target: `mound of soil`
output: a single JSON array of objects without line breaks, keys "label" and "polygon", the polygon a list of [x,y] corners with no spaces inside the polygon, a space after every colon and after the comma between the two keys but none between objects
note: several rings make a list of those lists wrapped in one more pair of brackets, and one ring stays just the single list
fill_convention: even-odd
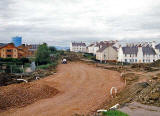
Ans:
[{"label": "mound of soil", "polygon": [[21,107],[25,106],[41,99],[43,99],[51,97],[57,94],[58,92],[58,90],[54,88],[44,84],[30,83],[23,83],[19,84],[16,84],[3,87],[0,87],[0,110],[6,110],[10,108]]}]

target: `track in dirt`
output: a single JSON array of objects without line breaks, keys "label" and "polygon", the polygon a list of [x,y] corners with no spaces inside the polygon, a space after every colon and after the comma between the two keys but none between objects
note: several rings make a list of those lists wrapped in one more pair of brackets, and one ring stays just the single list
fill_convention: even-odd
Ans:
[{"label": "track in dirt", "polygon": [[121,88],[124,87],[124,83],[122,82],[120,78],[120,74],[117,72],[94,67],[94,66],[81,63],[68,63],[70,64],[59,65],[57,74],[54,75],[38,81],[39,84],[47,84],[48,86],[57,88],[60,92],[60,93],[55,96],[54,97],[40,100],[32,104],[25,107],[13,109],[4,112],[0,114],[0,116],[71,116],[76,113],[81,114],[87,114],[91,112],[96,110],[102,103],[106,101],[109,96],[109,91],[112,86]]}]

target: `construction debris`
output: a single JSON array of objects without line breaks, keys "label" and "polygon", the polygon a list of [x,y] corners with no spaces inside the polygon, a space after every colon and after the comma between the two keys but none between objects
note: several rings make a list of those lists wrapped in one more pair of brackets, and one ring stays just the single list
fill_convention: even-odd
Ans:
[{"label": "construction debris", "polygon": [[160,82],[155,82],[157,83],[151,83],[150,86],[148,86],[141,91],[138,96],[136,100],[141,103],[144,104],[148,105],[152,105],[160,107]]}]

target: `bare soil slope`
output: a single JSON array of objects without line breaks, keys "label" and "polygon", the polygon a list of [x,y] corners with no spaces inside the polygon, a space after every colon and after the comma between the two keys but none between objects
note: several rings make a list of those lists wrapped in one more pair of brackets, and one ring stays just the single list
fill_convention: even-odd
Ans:
[{"label": "bare soil slope", "polygon": [[55,96],[54,97],[40,100],[32,104],[25,107],[19,108],[11,109],[7,111],[0,113],[0,116],[70,116],[76,113],[81,114],[87,114],[93,111],[94,111],[102,105],[109,97],[110,88],[114,86],[115,87],[119,88],[119,89],[124,87],[124,83],[121,81],[120,77],[120,73],[99,68],[94,67],[94,66],[81,63],[68,63],[70,64],[59,65],[57,74],[48,77],[44,79],[38,81],[38,84],[45,84],[49,86],[50,87],[54,87],[56,88],[61,92]]}]

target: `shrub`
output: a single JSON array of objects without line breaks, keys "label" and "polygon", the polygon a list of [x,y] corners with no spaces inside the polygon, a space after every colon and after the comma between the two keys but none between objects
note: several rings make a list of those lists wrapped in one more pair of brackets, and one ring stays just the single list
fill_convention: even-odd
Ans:
[{"label": "shrub", "polygon": [[48,69],[52,67],[56,67],[58,63],[56,62],[54,63],[43,65],[41,65],[37,66],[37,69]]}]

